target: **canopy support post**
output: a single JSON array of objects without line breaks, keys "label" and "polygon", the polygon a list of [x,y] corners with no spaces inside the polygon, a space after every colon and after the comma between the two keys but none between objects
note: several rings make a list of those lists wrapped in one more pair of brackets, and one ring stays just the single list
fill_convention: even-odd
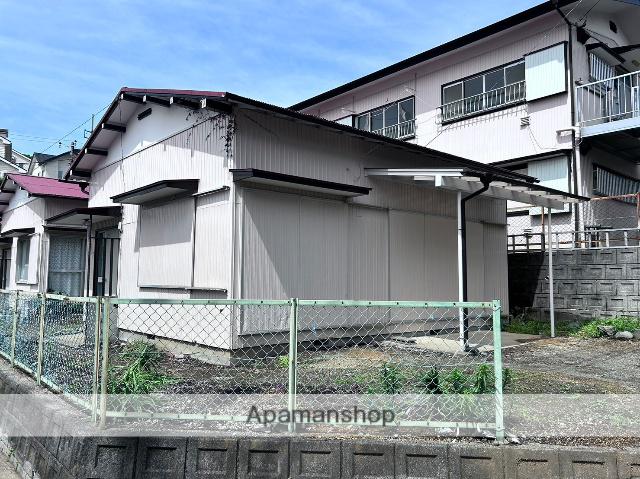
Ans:
[{"label": "canopy support post", "polygon": [[551,206],[546,209],[548,213],[547,230],[548,258],[548,267],[549,289],[549,303],[550,327],[551,337],[555,337],[555,319],[554,296],[553,262],[552,224],[552,219]]}]

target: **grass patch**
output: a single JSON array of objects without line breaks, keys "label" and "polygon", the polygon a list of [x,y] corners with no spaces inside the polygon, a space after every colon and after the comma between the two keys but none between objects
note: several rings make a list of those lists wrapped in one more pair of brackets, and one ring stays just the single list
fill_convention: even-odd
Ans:
[{"label": "grass patch", "polygon": [[602,318],[585,323],[575,334],[577,337],[590,338],[597,338],[605,335],[597,328],[600,326],[612,326],[616,332],[627,331],[634,332],[632,331],[640,329],[640,318],[628,317],[618,317],[614,318],[608,318],[606,319]]},{"label": "grass patch", "polygon": [[[511,333],[551,336],[551,326],[549,321],[542,320],[533,318],[527,315],[519,315],[510,321],[503,323],[503,331]],[[580,327],[572,323],[562,321],[555,324],[555,330],[556,336],[569,336],[575,334],[579,331]]]},{"label": "grass patch", "polygon": [[109,370],[108,394],[148,394],[175,382],[175,378],[162,374],[159,370],[159,365],[161,354],[154,345],[143,341],[134,341],[125,345],[122,352],[118,358],[118,364],[111,366]]}]

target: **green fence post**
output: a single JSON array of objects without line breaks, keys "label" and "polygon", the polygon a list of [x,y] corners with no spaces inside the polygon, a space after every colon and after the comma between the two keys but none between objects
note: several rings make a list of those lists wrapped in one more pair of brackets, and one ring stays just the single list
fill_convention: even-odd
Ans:
[{"label": "green fence post", "polygon": [[15,367],[15,363],[16,341],[17,331],[19,311],[18,307],[19,305],[19,291],[16,289],[15,296],[13,314],[12,334],[11,343],[11,363],[12,367]]},{"label": "green fence post", "polygon": [[294,433],[296,428],[295,418],[297,381],[297,339],[298,317],[298,299],[294,297],[291,301],[291,305],[289,321],[289,330],[290,328],[289,343],[288,370],[289,374],[288,385],[288,406],[290,414],[289,432]]},{"label": "green fence post", "polygon": [[46,293],[44,293],[40,296],[41,302],[40,309],[39,326],[38,349],[37,358],[36,381],[39,386],[41,384],[41,380],[43,368],[44,342],[45,319],[46,307],[46,299],[47,301]]},{"label": "green fence post", "polygon": [[495,392],[495,414],[496,442],[500,443],[504,442],[505,437],[504,422],[503,387],[502,341],[501,332],[501,305],[499,300],[494,300],[492,305],[493,321],[494,362]]},{"label": "green fence post", "polygon": [[110,324],[110,313],[111,303],[109,298],[104,298],[103,304],[104,310],[102,317],[102,329],[101,333],[102,343],[102,360],[101,367],[100,390],[100,419],[99,426],[102,430],[106,425],[107,403],[108,366],[109,360],[109,342],[110,336],[109,332]]},{"label": "green fence post", "polygon": [[95,304],[96,311],[95,313],[94,336],[94,362],[92,388],[92,402],[91,404],[92,418],[93,423],[97,422],[98,410],[98,386],[100,375],[100,340],[101,336],[100,334],[102,313],[102,300],[99,296]]}]

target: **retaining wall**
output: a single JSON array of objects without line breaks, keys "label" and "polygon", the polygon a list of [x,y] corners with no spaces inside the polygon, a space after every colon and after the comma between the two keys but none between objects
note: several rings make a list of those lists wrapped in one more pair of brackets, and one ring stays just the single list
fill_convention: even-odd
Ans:
[{"label": "retaining wall", "polygon": [[[57,398],[49,406],[26,417],[19,417],[9,402],[1,401],[0,428],[4,431],[18,431],[26,424],[56,424],[61,432],[61,437],[3,437],[0,446],[8,453],[23,477],[50,479],[268,479],[355,479],[393,478],[470,479],[557,478],[628,479],[640,477],[640,451],[617,451],[613,449],[528,446],[499,446],[483,443],[410,442],[396,439],[386,441],[311,439],[300,436],[238,437],[101,437],[80,413],[61,399]],[[2,364],[0,368],[0,394],[22,394],[39,391],[32,380]],[[81,432],[84,436],[70,436]]]},{"label": "retaining wall", "polygon": [[[557,311],[582,318],[628,314],[638,315],[640,308],[640,248],[614,248],[561,250],[553,253],[554,305]],[[508,254],[510,302],[511,308],[532,308],[547,312],[549,304],[548,253],[536,252],[528,253],[512,253]]]}]

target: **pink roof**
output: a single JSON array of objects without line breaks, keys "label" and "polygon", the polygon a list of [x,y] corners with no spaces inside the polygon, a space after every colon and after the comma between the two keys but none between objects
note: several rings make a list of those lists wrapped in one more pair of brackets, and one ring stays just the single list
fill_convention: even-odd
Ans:
[{"label": "pink roof", "polygon": [[30,195],[37,196],[55,197],[81,199],[88,199],[88,192],[82,189],[80,184],[76,183],[64,182],[58,179],[20,174],[14,174],[10,173],[5,176],[27,191]]}]

